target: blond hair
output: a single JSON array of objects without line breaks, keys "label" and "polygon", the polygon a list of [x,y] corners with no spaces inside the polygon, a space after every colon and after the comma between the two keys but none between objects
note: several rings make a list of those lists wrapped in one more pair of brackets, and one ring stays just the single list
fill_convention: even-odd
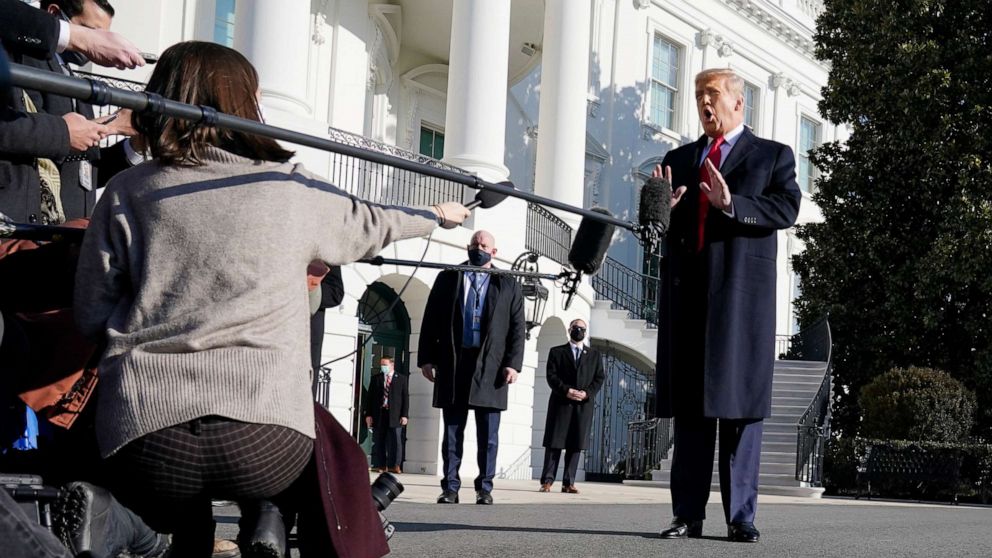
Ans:
[{"label": "blond hair", "polygon": [[728,68],[711,68],[699,72],[695,77],[695,84],[698,85],[714,79],[720,78],[724,79],[727,86],[728,91],[736,96],[742,96],[745,84],[743,79],[735,72]]}]

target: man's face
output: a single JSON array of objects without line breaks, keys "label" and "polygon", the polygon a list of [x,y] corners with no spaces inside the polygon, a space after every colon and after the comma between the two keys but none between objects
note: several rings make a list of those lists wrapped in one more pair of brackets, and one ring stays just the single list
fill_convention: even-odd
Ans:
[{"label": "man's face", "polygon": [[[109,30],[111,26],[112,20],[111,16],[104,10],[91,0],[88,0],[83,4],[83,8],[80,14],[68,19],[69,22],[78,25],[92,29],[105,30]],[[53,5],[48,10],[55,15],[62,17],[61,12],[57,6]]]},{"label": "man's face", "polygon": [[743,97],[728,90],[728,80],[724,77],[716,76],[704,81],[697,82],[695,94],[698,114],[706,135],[713,138],[721,136],[736,128],[743,120]]},{"label": "man's face", "polygon": [[477,233],[472,238],[468,248],[469,250],[477,248],[484,252],[494,256],[497,252],[495,245],[495,241],[491,235]]}]

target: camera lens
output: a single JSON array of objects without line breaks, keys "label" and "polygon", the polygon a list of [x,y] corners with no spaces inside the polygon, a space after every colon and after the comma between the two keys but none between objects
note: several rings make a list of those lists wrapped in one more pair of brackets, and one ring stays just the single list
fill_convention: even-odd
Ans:
[{"label": "camera lens", "polygon": [[371,484],[371,490],[372,496],[378,510],[381,511],[385,510],[397,496],[403,492],[404,487],[395,476],[389,473],[383,473]]}]

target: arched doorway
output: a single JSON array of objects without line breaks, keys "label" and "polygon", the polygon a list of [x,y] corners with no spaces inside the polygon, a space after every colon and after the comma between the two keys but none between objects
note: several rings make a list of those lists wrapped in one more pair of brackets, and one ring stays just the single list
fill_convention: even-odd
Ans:
[{"label": "arched doorway", "polygon": [[404,304],[392,288],[379,281],[368,286],[358,303],[357,316],[359,321],[354,389],[354,407],[352,433],[368,455],[371,451],[371,439],[363,417],[363,410],[372,374],[377,372],[381,357],[390,357],[394,360],[396,373],[409,374],[410,361],[409,342],[411,328],[409,315]]}]

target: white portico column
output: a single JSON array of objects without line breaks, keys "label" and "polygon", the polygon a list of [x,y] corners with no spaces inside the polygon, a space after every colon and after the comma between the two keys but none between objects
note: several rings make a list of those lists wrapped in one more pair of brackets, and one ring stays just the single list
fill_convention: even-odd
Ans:
[{"label": "white portico column", "polygon": [[[536,193],[575,206],[581,206],[583,202],[585,167],[585,136],[586,130],[590,24],[591,12],[589,0],[545,0],[544,39],[542,48],[541,75],[535,186]],[[579,218],[571,214],[555,212],[573,227],[578,225]]]},{"label": "white portico column", "polygon": [[493,182],[505,181],[509,175],[504,158],[510,16],[510,0],[454,0],[453,4],[446,106],[444,162],[478,174],[481,178]]},{"label": "white portico column", "polygon": [[252,62],[259,74],[263,101],[266,109],[273,109],[299,116],[309,116],[314,112],[307,99],[309,50],[311,38],[310,2],[299,0],[280,1],[264,0],[237,0],[236,5],[234,48],[242,53]]}]

